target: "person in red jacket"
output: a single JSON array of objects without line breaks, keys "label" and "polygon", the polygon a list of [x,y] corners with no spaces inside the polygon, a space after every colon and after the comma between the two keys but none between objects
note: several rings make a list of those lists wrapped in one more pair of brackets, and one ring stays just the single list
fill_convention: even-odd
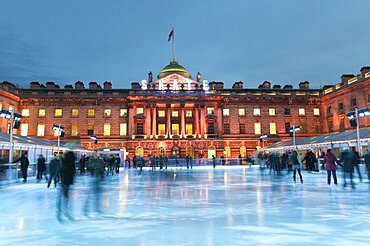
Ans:
[{"label": "person in red jacket", "polygon": [[336,163],[339,164],[339,163],[336,156],[333,154],[331,149],[329,149],[328,148],[327,153],[324,157],[324,160],[322,166],[323,168],[326,163],[327,177],[327,182],[329,186],[331,182],[331,174],[333,175],[334,183],[336,186],[337,184],[336,167]]}]

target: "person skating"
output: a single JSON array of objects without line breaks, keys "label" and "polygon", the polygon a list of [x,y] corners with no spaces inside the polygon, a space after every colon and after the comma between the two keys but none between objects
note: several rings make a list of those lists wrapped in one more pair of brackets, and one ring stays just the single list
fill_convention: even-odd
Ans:
[{"label": "person skating", "polygon": [[353,162],[354,170],[355,168],[357,172],[360,180],[361,183],[362,181],[362,177],[359,166],[360,161],[360,157],[358,152],[357,152],[355,147],[352,147],[352,151],[354,155],[353,158]]},{"label": "person skating", "polygon": [[293,179],[295,183],[296,181],[296,171],[299,174],[301,183],[303,183],[303,180],[301,172],[301,161],[299,156],[298,155],[297,151],[294,150],[290,158],[292,164],[293,174]]},{"label": "person skating", "polygon": [[355,190],[355,185],[353,181],[353,174],[354,168],[353,163],[354,155],[353,151],[347,149],[343,151],[341,155],[340,162],[343,163],[343,188],[345,188],[347,184],[347,181],[346,178],[348,174],[350,178],[350,182],[353,190],[354,188]]},{"label": "person skating", "polygon": [[327,153],[324,157],[323,164],[322,162],[322,166],[323,168],[326,163],[327,177],[327,182],[329,186],[331,183],[331,174],[333,177],[334,183],[335,185],[339,184],[337,182],[336,167],[336,163],[339,164],[339,163],[336,156],[333,154],[331,149],[329,149],[328,148]]},{"label": "person skating", "polygon": [[29,163],[28,156],[27,158],[27,153],[23,153],[25,154],[22,154],[22,156],[14,161],[12,162],[15,163],[20,162],[21,164],[21,169],[23,180],[23,182],[27,182],[27,174]]},{"label": "person skating", "polygon": [[369,148],[364,156],[364,159],[367,172],[369,184],[369,188],[370,186],[370,150]]},{"label": "person skating", "polygon": [[47,180],[46,175],[46,170],[45,159],[42,154],[40,154],[38,159],[37,162],[37,174],[36,178],[38,182],[42,180],[42,176],[43,174],[45,175],[45,179]]},{"label": "person skating", "polygon": [[50,171],[48,183],[47,188],[49,188],[52,181],[53,179],[54,181],[54,186],[55,188],[58,181],[59,183],[59,175],[61,163],[60,164],[60,159],[56,157],[53,157],[50,162]]}]

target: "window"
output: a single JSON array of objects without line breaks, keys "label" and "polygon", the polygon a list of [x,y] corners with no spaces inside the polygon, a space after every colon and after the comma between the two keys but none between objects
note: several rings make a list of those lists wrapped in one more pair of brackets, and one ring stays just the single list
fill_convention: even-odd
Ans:
[{"label": "window", "polygon": [[245,124],[243,123],[239,123],[239,133],[241,134],[245,134],[246,132]]},{"label": "window", "polygon": [[269,115],[271,116],[275,116],[276,114],[276,109],[274,108],[269,108]]},{"label": "window", "polygon": [[368,103],[370,103],[370,94],[368,94]]},{"label": "window", "polygon": [[305,115],[305,109],[303,108],[299,108],[299,115],[301,116]]},{"label": "window", "polygon": [[333,132],[334,131],[333,126],[333,122],[328,122],[328,130],[329,132]]},{"label": "window", "polygon": [[37,126],[37,136],[44,136],[45,125],[43,123],[39,123]]},{"label": "window", "polygon": [[120,109],[120,117],[127,117],[127,109]]},{"label": "window", "polygon": [[344,118],[340,119],[340,125],[339,130],[340,132],[344,132],[345,131]]},{"label": "window", "polygon": [[15,111],[14,108],[13,104],[12,106],[11,104],[8,109],[9,109],[10,112],[12,110]]},{"label": "window", "polygon": [[22,123],[21,126],[21,135],[23,136],[27,136],[28,134],[28,123]]},{"label": "window", "polygon": [[137,108],[136,113],[138,115],[145,113],[144,112],[144,108]]},{"label": "window", "polygon": [[144,124],[142,123],[137,123],[136,126],[136,134],[141,135],[145,134],[144,133]]},{"label": "window", "polygon": [[88,109],[88,117],[94,117],[95,115],[95,109]]},{"label": "window", "polygon": [[338,104],[338,112],[339,114],[343,114],[344,112],[344,106],[343,102],[339,103]]},{"label": "window", "polygon": [[88,128],[87,133],[89,136],[94,135],[94,123],[88,123]]},{"label": "window", "polygon": [[78,134],[78,129],[77,124],[72,124],[71,129],[71,136],[77,136]]},{"label": "window", "polygon": [[104,117],[111,117],[111,109],[104,109]]},{"label": "window", "polygon": [[241,116],[245,116],[245,109],[243,108],[239,108],[238,111],[238,115]]},{"label": "window", "polygon": [[316,125],[315,128],[315,133],[321,133],[321,129],[320,126]]},{"label": "window", "polygon": [[209,115],[210,114],[214,114],[214,108],[212,107],[208,108],[207,109],[207,114]]},{"label": "window", "polygon": [[192,111],[190,110],[186,110],[186,117],[192,117]]},{"label": "window", "polygon": [[290,122],[285,122],[285,133],[290,133]]},{"label": "window", "polygon": [[274,122],[270,122],[270,134],[277,134],[276,129],[276,123]]},{"label": "window", "polygon": [[314,108],[313,110],[313,114],[316,116],[320,115],[320,111],[319,108]]},{"label": "window", "polygon": [[22,109],[22,112],[21,113],[23,117],[29,117],[29,109]]},{"label": "window", "polygon": [[166,133],[165,128],[165,124],[158,124],[158,131],[159,135],[165,135]]},{"label": "window", "polygon": [[331,116],[332,114],[332,110],[331,106],[328,106],[327,109],[327,116]]},{"label": "window", "polygon": [[55,109],[55,117],[61,117],[62,115],[62,109]]},{"label": "window", "polygon": [[185,134],[188,135],[192,135],[193,133],[192,129],[193,125],[191,123],[187,123],[185,126]]},{"label": "window", "polygon": [[261,123],[259,122],[255,122],[254,126],[255,132],[256,135],[260,135],[261,133]]},{"label": "window", "polygon": [[159,110],[158,113],[158,117],[165,117],[165,110]]},{"label": "window", "polygon": [[255,108],[253,112],[254,116],[260,116],[261,114],[260,109],[259,108]]},{"label": "window", "polygon": [[290,108],[284,108],[284,115],[291,115]]},{"label": "window", "polygon": [[179,135],[179,124],[172,124],[172,135]]},{"label": "window", "polygon": [[0,110],[4,109],[3,108],[3,105],[1,101],[0,103]]},{"label": "window", "polygon": [[72,114],[71,112],[72,117],[78,117],[79,112],[78,109],[72,109]]},{"label": "window", "polygon": [[127,134],[127,123],[121,123],[120,126],[120,136],[126,136]]},{"label": "window", "polygon": [[46,113],[46,110],[44,109],[39,109],[38,114],[39,117],[45,117]]},{"label": "window", "polygon": [[230,111],[227,107],[227,109],[223,109],[223,116],[229,116],[230,115]]},{"label": "window", "polygon": [[213,122],[209,122],[208,125],[208,130],[207,134],[215,134],[214,122],[213,124]]},{"label": "window", "polygon": [[351,109],[353,109],[357,107],[357,103],[356,98],[352,98],[351,101]]},{"label": "window", "polygon": [[179,112],[177,110],[173,110],[175,111],[172,111],[172,117],[179,117]]},{"label": "window", "polygon": [[224,123],[223,127],[224,133],[225,134],[230,134],[230,123]]},{"label": "window", "polygon": [[111,127],[110,123],[104,123],[104,136],[110,136],[110,129]]}]

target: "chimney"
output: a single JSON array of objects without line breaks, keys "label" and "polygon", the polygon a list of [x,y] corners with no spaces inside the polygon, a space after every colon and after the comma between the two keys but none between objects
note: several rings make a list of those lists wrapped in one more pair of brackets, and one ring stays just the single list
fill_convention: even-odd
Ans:
[{"label": "chimney", "polygon": [[333,85],[324,85],[323,88],[323,90],[325,90],[333,87]]},{"label": "chimney", "polygon": [[282,88],[285,90],[289,90],[293,89],[293,86],[291,85],[286,85]]},{"label": "chimney", "polygon": [[271,87],[271,83],[269,81],[265,81],[261,84],[261,88],[266,89],[270,89]]},{"label": "chimney", "polygon": [[237,82],[235,82],[232,87],[232,89],[243,89],[243,82],[241,81]]},{"label": "chimney", "polygon": [[370,72],[370,66],[365,66],[360,69],[362,70],[360,70],[362,75],[364,75],[366,73]]},{"label": "chimney", "polygon": [[97,82],[89,82],[89,89],[99,89],[99,86]]},{"label": "chimney", "polygon": [[309,84],[311,84],[307,81],[303,81],[305,82],[300,82],[299,85],[299,89],[309,89]]},{"label": "chimney", "polygon": [[64,89],[73,89],[73,86],[71,85],[66,85],[65,84]]},{"label": "chimney", "polygon": [[84,84],[84,83],[80,81],[76,81],[78,82],[75,82],[75,89],[85,89]]},{"label": "chimney", "polygon": [[353,74],[343,74],[341,77],[341,82],[344,83],[348,81],[350,79],[356,76]]},{"label": "chimney", "polygon": [[49,82],[51,81],[45,83],[46,87],[46,89],[53,89],[57,88],[56,84],[53,82]]},{"label": "chimney", "polygon": [[275,85],[274,84],[273,89],[281,89],[281,85]]},{"label": "chimney", "polygon": [[30,84],[30,89],[39,89],[40,87],[40,83],[37,81],[32,81]]},{"label": "chimney", "polygon": [[213,90],[224,89],[224,83],[222,82],[217,82],[213,81],[209,83],[210,88]]},{"label": "chimney", "polygon": [[131,88],[134,90],[140,90],[141,88],[140,84],[137,82],[132,82],[131,84]]},{"label": "chimney", "polygon": [[112,83],[107,81],[106,80],[103,84],[105,90],[111,90],[112,88]]}]

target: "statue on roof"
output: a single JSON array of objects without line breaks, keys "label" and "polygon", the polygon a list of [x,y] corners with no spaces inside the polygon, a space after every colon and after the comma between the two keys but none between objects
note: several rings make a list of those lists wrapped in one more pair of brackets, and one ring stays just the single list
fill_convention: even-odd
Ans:
[{"label": "statue on roof", "polygon": [[196,76],[196,78],[197,82],[201,82],[201,74],[199,71]]},{"label": "statue on roof", "polygon": [[148,73],[148,82],[153,82],[153,75],[151,71]]}]

